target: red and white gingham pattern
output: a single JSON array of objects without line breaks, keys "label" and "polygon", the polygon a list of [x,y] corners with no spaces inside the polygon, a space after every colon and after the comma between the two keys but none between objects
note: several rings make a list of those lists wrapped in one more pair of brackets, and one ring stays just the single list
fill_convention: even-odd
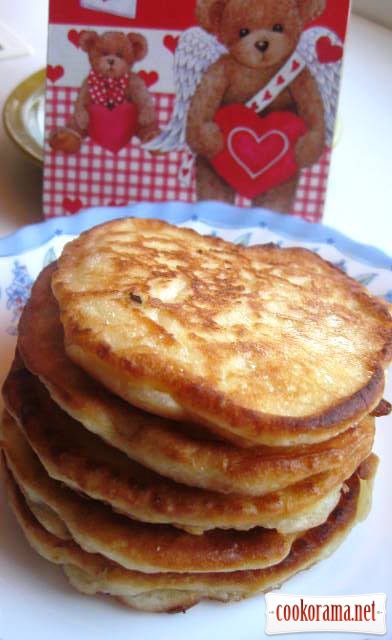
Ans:
[{"label": "red and white gingham pattern", "polygon": [[[178,178],[184,156],[183,152],[172,152],[168,154],[153,156],[142,149],[137,141],[115,154],[104,149],[88,139],[83,141],[81,152],[76,155],[67,155],[53,152],[47,143],[45,151],[44,190],[44,217],[54,217],[73,214],[83,208],[102,205],[123,205],[138,201],[163,201],[174,200],[188,202],[195,202],[194,179],[189,187],[182,186]],[[325,200],[330,153],[326,152],[319,163],[302,173],[295,205],[292,213],[313,222],[321,220]],[[46,128],[48,132],[65,125],[72,112],[78,92],[77,88],[48,86],[46,97]],[[174,106],[174,95],[159,93],[154,95],[160,126],[165,126],[169,120]],[[242,198],[238,198],[237,205],[248,206],[248,202]]]},{"label": "red and white gingham pattern", "polygon": [[296,195],[296,198],[293,209],[293,213],[302,217],[311,222],[317,222],[321,220],[325,203],[330,165],[331,152],[328,148],[322,156],[319,162],[311,167],[302,171]]}]

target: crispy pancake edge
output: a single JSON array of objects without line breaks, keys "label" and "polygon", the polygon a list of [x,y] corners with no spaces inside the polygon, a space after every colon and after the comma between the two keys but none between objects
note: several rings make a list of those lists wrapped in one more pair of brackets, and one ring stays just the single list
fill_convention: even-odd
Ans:
[{"label": "crispy pancake edge", "polygon": [[126,570],[98,555],[89,554],[83,551],[72,541],[62,541],[46,531],[36,520],[29,510],[10,472],[6,476],[8,501],[29,543],[38,553],[51,562],[64,565],[65,572],[73,585],[80,591],[87,594],[108,593],[120,598],[126,598],[129,605],[134,606],[134,596],[165,590],[185,590],[189,597],[198,595],[197,601],[192,601],[191,605],[204,598],[223,600],[235,600],[276,587],[296,573],[329,556],[344,540],[353,526],[366,516],[366,507],[361,506],[362,492],[369,494],[377,466],[377,458],[372,455],[351,479],[348,484],[348,492],[343,496],[339,505],[324,525],[309,531],[294,543],[290,555],[280,564],[265,570],[238,572],[226,574],[181,574],[143,574]]},{"label": "crispy pancake edge", "polygon": [[45,503],[61,518],[74,539],[88,552],[100,553],[129,569],[136,569],[146,573],[163,572],[228,572],[239,569],[254,569],[276,564],[286,557],[297,535],[283,535],[274,530],[258,528],[245,532],[214,530],[197,537],[167,525],[155,525],[145,524],[115,513],[108,507],[94,500],[84,498],[49,477],[16,425],[14,431],[5,428],[2,435],[2,446],[8,465],[21,489],[33,501]]},{"label": "crispy pancake edge", "polygon": [[[253,443],[286,445],[301,442],[320,441],[342,431],[368,414],[380,403],[385,384],[384,369],[392,358],[392,321],[386,306],[371,296],[363,287],[331,265],[327,268],[346,285],[348,290],[370,310],[378,315],[388,329],[384,345],[377,357],[378,363],[374,365],[371,377],[367,384],[348,397],[342,399],[324,411],[305,417],[278,416],[251,410],[236,404],[226,395],[207,385],[198,384],[179,376],[162,362],[147,354],[143,354],[143,361],[134,362],[131,357],[121,358],[107,345],[102,345],[90,331],[86,332],[67,311],[67,303],[70,295],[61,279],[61,273],[71,268],[77,259],[72,251],[83,245],[86,234],[93,238],[95,234],[101,234],[104,227],[109,233],[120,221],[112,221],[87,232],[78,239],[67,245],[52,279],[54,293],[60,301],[62,320],[65,328],[67,352],[73,360],[115,392],[137,404],[137,394],[134,389],[147,379],[151,388],[167,394],[177,405],[176,418],[194,420],[209,427],[214,432],[240,446],[249,446]],[[192,230],[181,229],[190,242],[201,236]],[[158,221],[148,221],[148,225],[164,228],[172,226]],[[215,246],[228,246],[222,239],[214,239]],[[257,253],[258,246],[240,250]],[[147,222],[138,220],[134,224],[141,228]],[[312,259],[317,260],[328,266],[321,258],[312,254]],[[293,251],[311,253],[303,248]],[[152,404],[149,409],[154,411]]]}]

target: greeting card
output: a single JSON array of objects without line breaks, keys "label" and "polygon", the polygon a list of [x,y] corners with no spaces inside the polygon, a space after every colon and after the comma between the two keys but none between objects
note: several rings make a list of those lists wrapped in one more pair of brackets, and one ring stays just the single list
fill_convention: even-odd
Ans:
[{"label": "greeting card", "polygon": [[75,213],[83,208],[99,205],[119,206],[138,201],[171,201],[218,200],[245,206],[259,206],[316,221],[322,218],[334,131],[349,4],[349,0],[182,0],[167,0],[157,3],[151,0],[50,0],[50,19],[46,106],[46,142],[44,188],[44,206],[46,218]]}]

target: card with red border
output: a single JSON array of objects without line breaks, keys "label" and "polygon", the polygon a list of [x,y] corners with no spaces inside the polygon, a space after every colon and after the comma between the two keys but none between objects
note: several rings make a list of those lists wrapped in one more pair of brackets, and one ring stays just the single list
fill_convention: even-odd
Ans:
[{"label": "card with red border", "polygon": [[50,0],[45,132],[44,217],[68,216],[88,207],[104,205],[121,206],[139,201],[172,201],[219,200],[243,206],[260,206],[286,214],[294,214],[315,222],[322,219],[333,141],[350,0],[161,0]]}]

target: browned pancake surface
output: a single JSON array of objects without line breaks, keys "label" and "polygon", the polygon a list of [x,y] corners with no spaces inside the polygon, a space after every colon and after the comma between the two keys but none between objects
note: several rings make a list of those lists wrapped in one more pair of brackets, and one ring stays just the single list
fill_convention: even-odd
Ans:
[{"label": "browned pancake surface", "polygon": [[[179,592],[183,592],[183,597],[176,601],[179,608],[186,608],[205,598],[221,600],[235,600],[277,587],[293,575],[329,555],[339,546],[353,526],[366,515],[363,494],[371,492],[371,485],[377,466],[377,459],[372,455],[350,480],[338,506],[325,524],[305,533],[293,544],[290,554],[280,563],[267,569],[255,571],[240,571],[229,573],[183,574],[168,573],[148,574],[127,570],[98,554],[85,553],[73,540],[63,541],[45,530],[33,516],[16,485],[11,474],[7,472],[7,485],[9,502],[28,540],[35,550],[48,560],[64,566],[65,571],[71,582],[79,591],[90,594],[103,593],[127,600],[129,606],[151,610],[170,611]],[[158,592],[167,594],[167,607],[156,608],[148,595]],[[142,602],[151,602],[149,607],[137,607],[138,601]]]},{"label": "browned pancake surface", "polygon": [[22,428],[30,444],[50,476],[91,497],[109,504],[117,511],[141,521],[173,524],[194,533],[216,528],[245,530],[257,526],[277,529],[285,533],[300,531],[323,523],[338,501],[342,484],[371,452],[374,435],[374,418],[367,418],[353,433],[351,451],[339,468],[313,476],[287,488],[258,498],[235,495],[226,495],[188,487],[166,479],[140,466],[87,431],[54,403],[40,381],[15,362],[4,388],[4,396],[9,410]]},{"label": "browned pancake surface", "polygon": [[276,448],[259,446],[248,449],[237,448],[232,445],[206,438],[204,433],[197,434],[188,424],[180,425],[166,419],[156,417],[138,410],[107,391],[67,358],[65,353],[63,331],[60,323],[58,306],[50,290],[51,275],[56,265],[52,265],[42,272],[33,288],[31,297],[22,315],[19,330],[18,346],[27,368],[40,377],[57,403],[66,411],[90,430],[143,465],[163,475],[181,483],[222,492],[231,492],[256,496],[270,493],[296,483],[315,474],[342,467],[362,438],[361,430],[352,429],[326,442],[300,447]]},{"label": "browned pancake surface", "polygon": [[50,478],[17,426],[6,419],[2,425],[2,447],[9,467],[19,486],[30,500],[44,503],[59,516],[72,536],[85,551],[101,554],[128,569],[149,573],[174,571],[179,573],[196,572],[223,572],[236,570],[261,568],[278,563],[288,555],[295,535],[283,535],[274,530],[256,528],[246,532],[215,530],[196,536],[167,525],[148,525],[128,518],[115,513],[108,507],[94,500],[87,499]]},{"label": "browned pancake surface", "polygon": [[244,446],[252,444],[283,445],[315,442],[327,439],[366,416],[381,400],[384,387],[384,370],[392,358],[392,319],[386,307],[357,283],[310,251],[267,245],[247,248],[154,220],[122,219],[93,228],[66,246],[52,279],[52,286],[60,307],[67,352],[71,358],[107,387],[133,404],[154,413],[179,419],[191,418],[227,439]]}]

